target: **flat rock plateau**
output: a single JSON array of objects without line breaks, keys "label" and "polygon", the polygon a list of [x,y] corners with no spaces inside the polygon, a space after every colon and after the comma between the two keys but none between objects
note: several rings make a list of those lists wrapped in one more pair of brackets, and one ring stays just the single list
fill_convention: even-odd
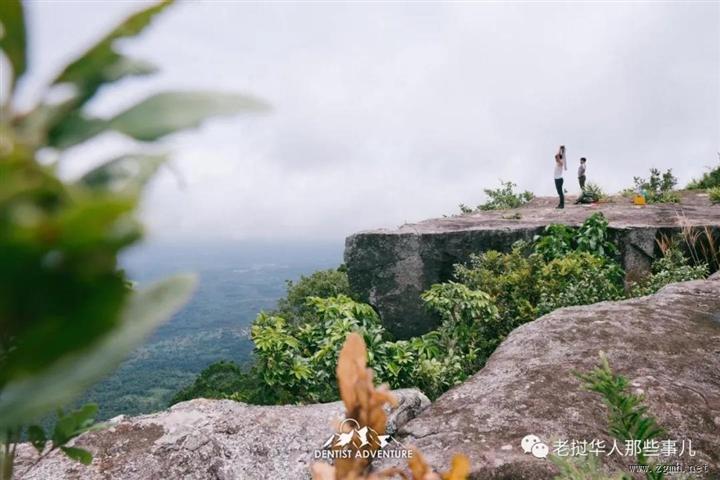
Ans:
[{"label": "flat rock plateau", "polygon": [[530,241],[548,225],[556,223],[579,227],[592,213],[602,212],[609,222],[609,231],[620,250],[620,260],[630,281],[640,279],[649,272],[652,261],[659,254],[656,241],[664,235],[669,236],[685,228],[712,229],[716,235],[720,233],[720,204],[712,206],[706,193],[681,192],[681,203],[636,206],[627,198],[616,196],[596,204],[576,205],[569,199],[564,210],[556,210],[557,198],[537,198],[518,209],[489,211],[427,220],[390,229],[379,229],[356,233],[346,239],[345,258],[351,287],[362,299],[377,309],[386,328],[399,338],[407,338],[424,333],[436,327],[439,320],[426,312],[419,295],[433,284],[451,279],[454,264],[466,262],[472,254],[489,250],[508,251],[514,242],[520,240]]}]

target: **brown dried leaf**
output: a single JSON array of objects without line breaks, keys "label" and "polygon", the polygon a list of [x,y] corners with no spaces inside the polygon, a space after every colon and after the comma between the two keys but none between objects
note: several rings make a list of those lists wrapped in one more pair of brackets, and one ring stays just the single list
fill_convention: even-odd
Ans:
[{"label": "brown dried leaf", "polygon": [[336,480],[335,472],[335,468],[331,465],[321,462],[316,462],[311,465],[311,472],[313,480]]},{"label": "brown dried leaf", "polygon": [[425,459],[417,449],[412,448],[412,455],[408,460],[408,466],[412,474],[413,480],[424,480],[428,474],[433,471],[427,463]]},{"label": "brown dried leaf", "polygon": [[359,375],[365,370],[366,366],[367,353],[365,344],[362,336],[354,332],[348,335],[339,356],[336,372],[340,396],[345,404],[347,410],[352,410],[356,407],[357,403],[355,388]]},{"label": "brown dried leaf", "polygon": [[461,454],[457,454],[453,456],[451,464],[451,469],[447,472],[442,475],[442,480],[466,480],[470,472],[470,462],[467,456]]},{"label": "brown dried leaf", "polygon": [[[347,338],[339,356],[336,372],[340,394],[346,408],[345,418],[357,420],[360,428],[367,426],[380,435],[385,433],[387,417],[383,408],[386,403],[397,407],[397,401],[385,385],[375,388],[373,384],[373,373],[367,366],[367,350],[362,336],[356,333],[350,333]],[[379,480],[393,478],[399,476],[406,480],[411,480],[407,473],[395,467],[375,473],[364,475],[370,460],[365,458],[356,459],[354,455],[358,448],[351,443],[352,457],[337,459],[334,466],[320,462],[311,464],[312,480]],[[418,450],[413,450],[413,454],[409,460],[408,465],[412,474],[412,480],[441,480],[441,477],[432,470]],[[469,459],[463,455],[454,455],[450,471],[442,475],[442,480],[466,480],[470,470]],[[377,444],[365,445],[362,450],[377,450]]]},{"label": "brown dried leaf", "polygon": [[391,467],[370,475],[367,478],[367,480],[379,480],[392,479],[396,477],[400,477],[404,480],[411,480],[407,473],[401,469],[397,467]]},{"label": "brown dried leaf", "polygon": [[[341,396],[346,408],[345,418],[352,418],[358,422],[359,428],[368,427],[379,435],[385,434],[387,417],[383,408],[386,403],[397,405],[396,401],[384,385],[375,390],[372,370],[367,368],[367,353],[363,337],[357,333],[350,333],[339,355],[337,370],[338,383]],[[350,449],[353,453],[351,458],[338,459],[335,463],[337,480],[345,480],[358,477],[367,469],[370,462],[370,458],[354,458],[357,448],[353,445]],[[363,451],[373,451],[379,449],[376,441],[362,447]]]}]

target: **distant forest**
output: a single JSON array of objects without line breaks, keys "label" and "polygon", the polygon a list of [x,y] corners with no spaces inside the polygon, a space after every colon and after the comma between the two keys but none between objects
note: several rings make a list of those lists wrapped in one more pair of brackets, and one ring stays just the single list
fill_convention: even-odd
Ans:
[{"label": "distant forest", "polygon": [[243,365],[249,358],[253,349],[247,330],[259,311],[273,308],[285,291],[287,281],[323,268],[337,266],[341,261],[340,243],[260,246],[238,242],[238,245],[193,245],[173,246],[147,245],[131,253],[123,263],[132,278],[142,283],[176,271],[194,271],[200,275],[199,287],[189,304],[168,323],[161,328],[110,376],[90,389],[77,403],[96,402],[100,405],[99,419],[108,419],[121,414],[130,415],[152,412],[166,408],[170,399],[180,388],[192,382],[199,372],[217,360],[231,360]]}]

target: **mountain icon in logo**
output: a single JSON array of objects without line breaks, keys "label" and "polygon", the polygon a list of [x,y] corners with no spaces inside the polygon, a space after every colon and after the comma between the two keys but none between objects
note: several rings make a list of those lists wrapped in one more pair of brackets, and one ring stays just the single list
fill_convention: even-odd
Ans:
[{"label": "mountain icon in logo", "polygon": [[394,439],[389,435],[381,435],[373,429],[366,426],[361,428],[357,421],[350,418],[343,421],[338,428],[338,432],[329,437],[323,445],[322,449],[331,449],[356,447],[357,450],[366,447],[381,449],[390,444]]}]

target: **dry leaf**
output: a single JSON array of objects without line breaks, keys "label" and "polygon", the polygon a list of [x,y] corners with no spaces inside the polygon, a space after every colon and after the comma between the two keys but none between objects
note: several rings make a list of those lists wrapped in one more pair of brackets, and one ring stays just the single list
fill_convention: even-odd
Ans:
[{"label": "dry leaf", "polygon": [[424,458],[419,451],[414,448],[412,450],[412,456],[408,460],[408,466],[411,472],[413,480],[425,480],[427,475],[432,473],[432,470]]},{"label": "dry leaf", "polygon": [[[346,408],[345,417],[358,421],[359,428],[368,427],[378,435],[384,435],[387,417],[383,408],[386,403],[397,405],[395,400],[384,385],[375,390],[372,371],[367,368],[367,353],[365,344],[361,335],[353,332],[347,336],[345,343],[340,353],[336,371],[340,394]],[[335,463],[337,480],[345,480],[359,476],[366,470],[370,462],[370,458],[355,458],[355,454],[359,449],[352,443],[349,448],[353,453],[351,458],[345,458],[337,459]],[[364,451],[374,451],[378,449],[378,442],[373,442],[360,448]]]},{"label": "dry leaf", "polygon": [[321,462],[316,462],[311,465],[311,472],[313,480],[336,480],[335,472],[335,468],[331,465]]},{"label": "dry leaf", "polygon": [[466,480],[470,472],[470,462],[467,456],[461,454],[457,454],[453,456],[451,464],[451,469],[447,472],[442,475],[442,480]]},{"label": "dry leaf", "polygon": [[358,333],[352,333],[347,336],[344,345],[339,355],[338,363],[336,369],[336,373],[340,395],[347,408],[349,409],[348,405],[355,405],[357,402],[355,396],[355,385],[358,380],[359,373],[364,371],[366,367],[367,352],[364,340]]},{"label": "dry leaf", "polygon": [[[367,368],[367,350],[362,336],[357,333],[351,333],[347,337],[339,356],[336,372],[340,394],[346,409],[345,418],[357,421],[359,428],[368,427],[378,435],[385,434],[387,418],[383,408],[385,404],[397,405],[396,401],[385,385],[375,388],[373,382],[373,371]],[[395,467],[367,475],[366,471],[370,462],[370,458],[355,458],[358,447],[351,442],[345,447],[352,451],[351,458],[337,458],[334,466],[321,462],[312,463],[311,470],[313,480],[380,480],[400,477],[406,480],[410,480],[410,476],[402,470]],[[463,455],[454,455],[450,470],[441,476],[434,472],[418,450],[414,450],[407,463],[412,475],[412,480],[465,480],[469,474],[470,466],[468,458]],[[372,442],[360,448],[364,451],[374,451],[378,449],[378,442]],[[353,429],[345,421],[343,433],[348,433]]]}]

